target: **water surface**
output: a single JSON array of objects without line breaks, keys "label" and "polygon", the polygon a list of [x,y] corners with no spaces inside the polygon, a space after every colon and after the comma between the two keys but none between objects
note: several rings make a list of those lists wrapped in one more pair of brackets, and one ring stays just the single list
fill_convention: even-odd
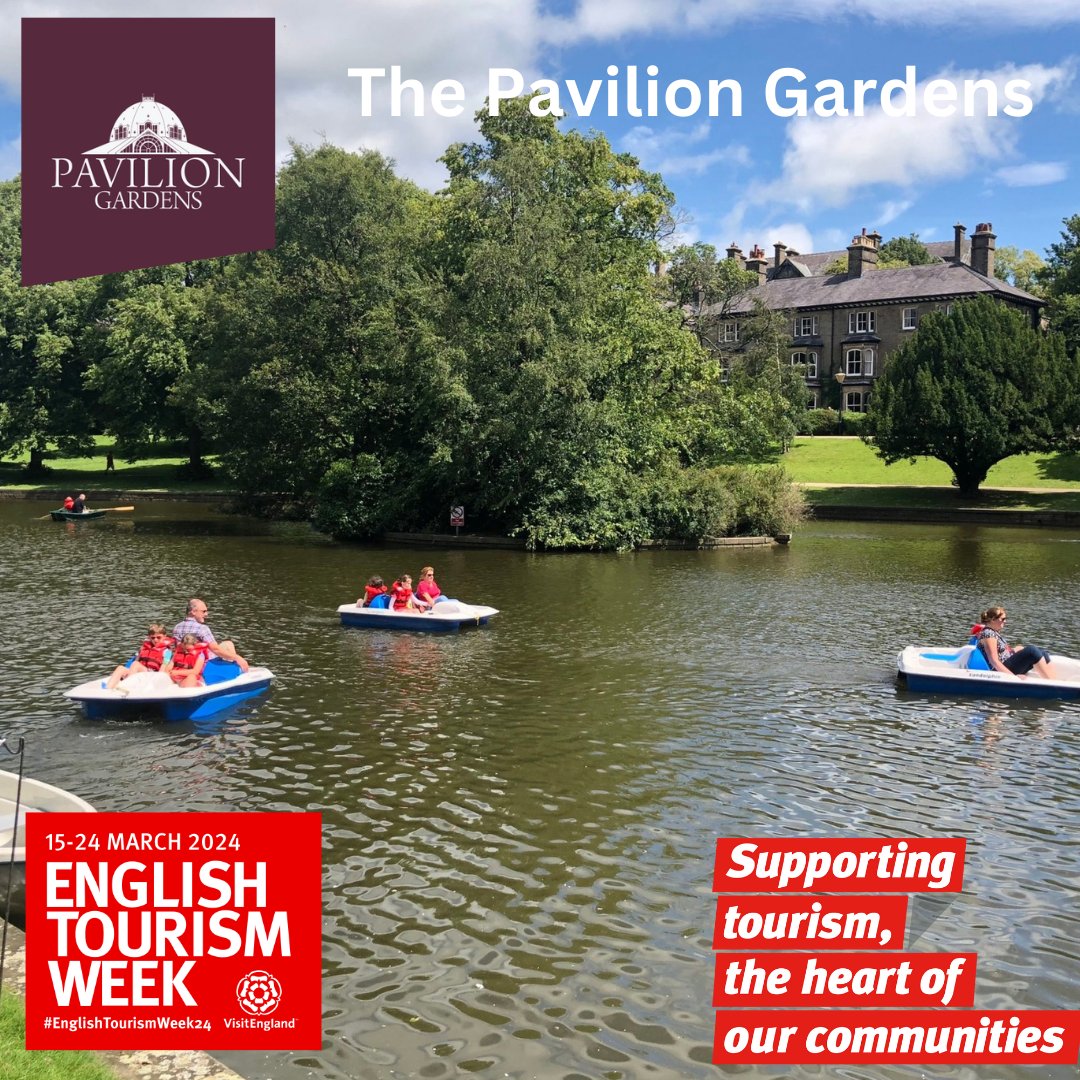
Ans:
[{"label": "water surface", "polygon": [[[801,529],[790,548],[594,556],[362,547],[334,544],[301,526],[260,523],[192,504],[146,503],[125,518],[70,526],[33,520],[48,504],[0,501],[0,571],[7,636],[0,671],[0,732],[27,735],[29,773],[80,793],[101,810],[319,810],[324,820],[324,1048],[319,1054],[222,1055],[249,1078],[543,1077],[712,1077],[712,850],[717,835],[960,835],[970,838],[965,890],[954,902],[915,911],[916,948],[979,952],[976,1005],[981,1008],[1067,1008],[1075,1004],[1080,979],[1078,706],[964,700],[904,694],[894,685],[895,654],[906,643],[959,643],[978,609],[999,601],[1009,608],[1011,636],[1080,656],[1078,547],[1073,533],[946,526],[821,523]],[[208,600],[211,626],[279,676],[265,700],[205,724],[85,721],[60,694],[127,655],[149,620],[176,621],[189,594]],[[431,637],[340,628],[333,609],[357,596],[371,572],[389,578],[432,562],[447,593],[502,609],[488,629]],[[1030,1069],[933,1069],[934,1076],[1030,1078]],[[924,1076],[925,1069],[836,1070],[848,1077]],[[742,1074],[801,1076],[815,1069],[741,1070]]]}]

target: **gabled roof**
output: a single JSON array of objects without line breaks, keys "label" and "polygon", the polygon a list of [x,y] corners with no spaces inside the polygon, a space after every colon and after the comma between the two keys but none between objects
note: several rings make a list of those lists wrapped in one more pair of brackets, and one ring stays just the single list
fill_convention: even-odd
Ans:
[{"label": "gabled roof", "polygon": [[821,308],[952,298],[982,294],[997,294],[1016,302],[1036,307],[1043,306],[1045,302],[1029,293],[996,278],[988,278],[964,264],[935,263],[923,266],[867,271],[859,278],[851,278],[846,275],[777,277],[753,288],[727,309],[733,314],[750,311],[758,298],[773,310]]}]

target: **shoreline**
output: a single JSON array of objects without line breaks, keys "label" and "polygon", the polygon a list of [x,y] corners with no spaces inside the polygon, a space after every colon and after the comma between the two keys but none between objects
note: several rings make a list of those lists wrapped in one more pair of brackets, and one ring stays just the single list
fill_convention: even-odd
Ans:
[{"label": "shoreline", "polygon": [[[1080,511],[1043,509],[985,508],[955,508],[906,505],[809,504],[808,519],[822,521],[846,521],[992,525],[1039,528],[1080,528]],[[133,490],[120,488],[88,489],[89,502],[105,500],[129,502],[175,501],[226,504],[240,497],[238,492],[207,491]],[[466,547],[497,547],[524,549],[524,542],[510,537],[411,532],[393,532],[383,536],[380,542],[408,545],[431,545]],[[641,549],[686,549],[759,546],[787,542],[770,537],[724,537],[698,545],[681,542],[652,541],[641,545]],[[0,500],[62,500],[67,491],[49,489],[0,488]],[[851,487],[864,491],[876,488],[888,490],[886,485],[801,484],[800,487],[817,489]],[[1042,489],[1009,489],[987,489],[987,491],[1028,491],[1037,495]],[[1045,489],[1050,492],[1069,489]]]}]

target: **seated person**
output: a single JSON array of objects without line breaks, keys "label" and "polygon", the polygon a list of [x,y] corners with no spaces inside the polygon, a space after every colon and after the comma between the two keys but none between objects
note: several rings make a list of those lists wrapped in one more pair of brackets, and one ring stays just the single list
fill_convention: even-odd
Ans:
[{"label": "seated person", "polygon": [[436,603],[446,599],[442,594],[441,590],[435,580],[433,566],[424,566],[421,571],[415,594],[415,600],[418,607],[422,610],[433,608]]},{"label": "seated person", "polygon": [[414,611],[420,610],[414,600],[411,575],[402,574],[394,583],[390,591],[391,595],[391,608],[395,611],[407,610]]},{"label": "seated person", "polygon": [[74,506],[74,499],[69,495],[65,497],[63,504],[63,509],[66,511],[72,511]]},{"label": "seated person", "polygon": [[206,662],[206,650],[194,634],[189,633],[184,635],[173,653],[171,661],[165,668],[174,682],[181,686],[188,687],[203,685],[202,672]]},{"label": "seated person", "polygon": [[1058,677],[1047,650],[1031,645],[1021,646],[1015,649],[1008,644],[1002,633],[1007,617],[1003,608],[994,605],[981,614],[980,621],[983,625],[977,636],[977,647],[982,651],[993,670],[1023,678],[1031,671],[1043,678],[1054,679]]},{"label": "seated person", "polygon": [[380,575],[374,575],[368,580],[364,590],[364,596],[357,600],[357,606],[366,607],[370,606],[373,599],[377,596],[386,594],[388,589]]},{"label": "seated person", "polygon": [[86,497],[85,493],[80,493],[78,497],[75,499],[71,508],[71,512],[76,513],[83,513],[86,509]]},{"label": "seated person", "polygon": [[135,658],[129,665],[119,665],[109,677],[105,685],[107,689],[116,689],[120,682],[133,674],[145,671],[159,671],[171,658],[174,641],[167,633],[163,624],[155,623],[149,626],[146,639],[140,646]]}]

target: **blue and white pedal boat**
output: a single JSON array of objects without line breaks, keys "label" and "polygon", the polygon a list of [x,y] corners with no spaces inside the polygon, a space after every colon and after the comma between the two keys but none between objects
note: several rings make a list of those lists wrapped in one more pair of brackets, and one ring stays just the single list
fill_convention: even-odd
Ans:
[{"label": "blue and white pedal boat", "polygon": [[457,600],[449,599],[436,603],[432,611],[422,612],[407,610],[397,611],[387,608],[357,606],[355,603],[342,605],[337,609],[343,626],[364,628],[432,632],[456,631],[464,628],[486,625],[491,617],[498,614],[498,610],[491,607],[467,604]]},{"label": "blue and white pedal boat", "polygon": [[252,667],[244,673],[235,662],[214,658],[207,662],[203,670],[204,685],[193,687],[181,687],[164,672],[139,672],[124,679],[116,689],[107,689],[103,679],[94,679],[77,686],[64,694],[67,698],[82,705],[88,718],[93,719],[137,713],[158,712],[167,720],[188,720],[205,718],[266,692],[275,676],[266,667]]},{"label": "blue and white pedal boat", "polygon": [[912,691],[963,695],[1045,699],[1080,699],[1080,660],[1056,654],[1051,654],[1051,661],[1059,678],[1051,680],[1032,674],[1022,678],[992,670],[979,649],[971,644],[958,648],[923,646],[907,646],[897,657],[898,678]]}]

